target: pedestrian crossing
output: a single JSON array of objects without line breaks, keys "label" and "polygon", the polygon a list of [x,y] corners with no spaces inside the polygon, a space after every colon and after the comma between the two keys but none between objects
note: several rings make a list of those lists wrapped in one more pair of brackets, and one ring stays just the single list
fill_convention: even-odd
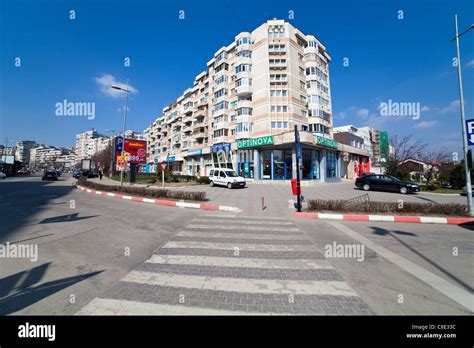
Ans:
[{"label": "pedestrian crossing", "polygon": [[329,263],[310,239],[290,220],[214,214],[202,214],[189,222],[169,241],[145,262],[127,274],[101,297],[94,299],[79,311],[78,315],[364,315],[372,314],[370,309]]}]

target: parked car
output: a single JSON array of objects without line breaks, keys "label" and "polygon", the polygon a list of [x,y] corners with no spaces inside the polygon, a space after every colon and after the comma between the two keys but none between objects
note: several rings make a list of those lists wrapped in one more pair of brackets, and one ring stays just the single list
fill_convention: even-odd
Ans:
[{"label": "parked car", "polygon": [[[467,196],[467,186],[464,186],[462,190],[462,191],[461,195],[463,196]],[[471,185],[472,190],[473,194],[472,194],[474,197],[474,185]]]},{"label": "parked car", "polygon": [[73,178],[78,179],[82,176],[82,174],[81,170],[74,170],[73,174]]},{"label": "parked car", "polygon": [[211,170],[209,175],[210,185],[212,187],[216,185],[225,186],[230,189],[234,187],[245,187],[246,183],[245,179],[237,174],[234,170],[223,168],[216,168]]},{"label": "parked car", "polygon": [[59,178],[60,175],[61,177],[62,171],[61,170],[56,170],[56,172]]},{"label": "parked car", "polygon": [[0,171],[0,179],[6,179],[6,174],[5,173]]},{"label": "parked car", "polygon": [[56,182],[59,178],[56,171],[54,170],[48,170],[46,171],[45,171],[42,177],[42,180],[56,180]]},{"label": "parked car", "polygon": [[356,187],[365,191],[374,190],[397,192],[402,194],[420,192],[420,187],[418,184],[409,182],[402,181],[397,178],[387,175],[371,174],[369,175],[365,175],[356,179],[355,183]]},{"label": "parked car", "polygon": [[19,175],[25,175],[30,174],[30,171],[29,170],[25,168],[20,168],[22,169],[18,170],[16,174]]}]

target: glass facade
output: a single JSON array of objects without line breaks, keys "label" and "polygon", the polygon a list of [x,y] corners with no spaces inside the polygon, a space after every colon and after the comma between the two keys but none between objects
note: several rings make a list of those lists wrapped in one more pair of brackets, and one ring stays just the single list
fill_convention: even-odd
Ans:
[{"label": "glass facade", "polygon": [[273,150],[273,180],[290,180],[292,177],[292,150]]},{"label": "glass facade", "polygon": [[272,151],[261,151],[260,155],[261,163],[260,167],[261,169],[261,179],[272,179]]},{"label": "glass facade", "polygon": [[[266,150],[260,152],[260,165],[261,175],[260,179],[267,180],[291,180],[293,177],[293,149],[279,149],[277,150]],[[304,149],[301,169],[303,174],[302,177],[303,180],[320,180],[320,154],[318,150]]]},{"label": "glass facade", "polygon": [[302,180],[320,180],[320,171],[319,167],[320,155],[318,150],[305,149],[303,150],[302,171]]},{"label": "glass facade", "polygon": [[329,151],[327,151],[326,162],[326,177],[329,178],[334,178],[339,176],[338,165],[338,156],[337,152]]},{"label": "glass facade", "polygon": [[237,162],[238,174],[243,177],[246,178],[254,178],[255,169],[254,165],[254,161],[253,150],[239,150],[237,154]]}]

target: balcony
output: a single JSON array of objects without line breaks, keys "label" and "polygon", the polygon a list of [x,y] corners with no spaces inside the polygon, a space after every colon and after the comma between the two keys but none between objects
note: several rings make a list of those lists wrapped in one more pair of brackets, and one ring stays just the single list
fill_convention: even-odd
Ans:
[{"label": "balcony", "polygon": [[240,45],[236,47],[236,52],[239,52],[245,50],[252,50],[252,44],[248,43],[246,44],[240,44]]},{"label": "balcony", "polygon": [[208,98],[200,98],[197,102],[196,106],[198,107],[203,106],[208,104]]},{"label": "balcony", "polygon": [[240,86],[235,88],[236,93],[238,96],[242,96],[249,95],[252,93],[252,86],[250,85],[242,85]]},{"label": "balcony", "polygon": [[250,80],[251,76],[252,78],[251,71],[242,71],[238,73],[237,72],[235,79],[237,80],[243,78],[249,78]]},{"label": "balcony", "polygon": [[216,144],[228,142],[230,141],[230,137],[225,135],[223,136],[213,138],[213,144]]},{"label": "balcony", "polygon": [[248,100],[239,100],[236,105],[235,109],[244,108],[244,107],[248,108],[252,108],[252,101]]},{"label": "balcony", "polygon": [[235,134],[235,138],[238,139],[246,139],[251,137],[251,132],[249,131],[243,131],[241,132],[236,132]]},{"label": "balcony", "polygon": [[243,57],[237,56],[235,60],[235,66],[242,64],[252,64],[252,58],[250,57]]}]

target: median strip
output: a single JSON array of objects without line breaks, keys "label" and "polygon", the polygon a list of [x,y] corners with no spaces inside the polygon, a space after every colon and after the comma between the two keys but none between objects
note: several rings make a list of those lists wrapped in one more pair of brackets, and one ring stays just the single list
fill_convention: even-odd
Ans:
[{"label": "median strip", "polygon": [[209,204],[193,203],[181,201],[176,201],[157,199],[124,195],[116,193],[112,193],[103,191],[92,190],[82,186],[78,185],[76,187],[80,190],[91,194],[112,197],[120,199],[125,199],[131,201],[163,205],[172,206],[183,208],[200,209],[209,210],[228,211],[240,213],[242,211],[237,207],[225,206],[213,204]]}]

